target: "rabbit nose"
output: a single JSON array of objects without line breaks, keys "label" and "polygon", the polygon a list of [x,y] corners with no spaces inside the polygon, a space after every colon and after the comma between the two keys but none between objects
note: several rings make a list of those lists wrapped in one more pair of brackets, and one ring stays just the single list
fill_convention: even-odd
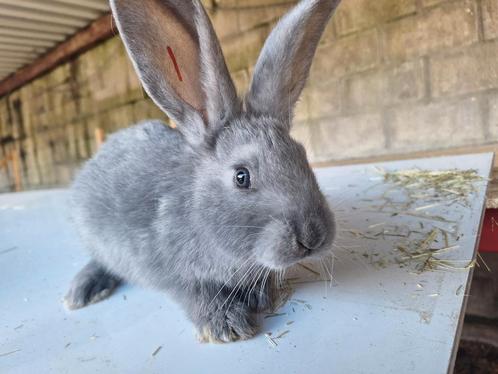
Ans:
[{"label": "rabbit nose", "polygon": [[322,222],[317,219],[310,219],[305,221],[301,231],[298,235],[297,241],[304,247],[310,251],[319,248],[326,241],[327,232]]}]

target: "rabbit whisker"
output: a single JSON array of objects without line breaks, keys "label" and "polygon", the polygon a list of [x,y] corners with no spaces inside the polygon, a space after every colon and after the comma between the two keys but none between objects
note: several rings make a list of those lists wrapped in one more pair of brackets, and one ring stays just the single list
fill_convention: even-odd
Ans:
[{"label": "rabbit whisker", "polygon": [[264,272],[266,268],[263,266],[262,266],[257,273],[255,278],[254,281],[249,289],[248,293],[246,294],[247,298],[247,302],[249,306],[249,304],[250,298],[252,293],[256,287],[259,281],[261,276]]},{"label": "rabbit whisker", "polygon": [[259,226],[254,226],[246,225],[248,226],[242,225],[225,225],[220,227],[231,228],[252,228],[265,229],[265,227]]},{"label": "rabbit whisker", "polygon": [[328,275],[329,283],[330,283],[330,287],[332,287],[333,278],[332,271],[333,273],[334,256],[331,256],[331,263],[332,269],[331,269],[327,266],[326,259],[321,259],[321,262],[326,274]]},{"label": "rabbit whisker", "polygon": [[261,286],[260,289],[260,296],[261,298],[264,288],[265,290],[266,283],[269,277],[272,270],[269,268],[266,273]]},{"label": "rabbit whisker", "polygon": [[219,311],[231,298],[233,294],[233,298],[234,297],[236,296],[236,292],[239,286],[239,285],[243,284],[244,281],[246,277],[256,265],[257,266],[259,265],[255,262],[256,263],[251,264],[247,270],[238,281],[228,296],[218,309]]},{"label": "rabbit whisker", "polygon": [[225,282],[220,288],[211,301],[208,305],[208,307],[210,306],[222,291],[232,279],[243,267],[249,261],[254,258],[251,256],[244,261],[242,263],[236,270]]},{"label": "rabbit whisker", "polygon": [[260,265],[256,263],[255,263],[249,268],[249,272],[241,278],[241,280],[238,285],[234,288],[234,292],[230,302],[227,308],[227,312],[229,310],[233,302],[237,296],[239,291],[241,291],[245,284],[248,279],[251,279],[251,276],[253,276],[254,271],[257,270]]}]

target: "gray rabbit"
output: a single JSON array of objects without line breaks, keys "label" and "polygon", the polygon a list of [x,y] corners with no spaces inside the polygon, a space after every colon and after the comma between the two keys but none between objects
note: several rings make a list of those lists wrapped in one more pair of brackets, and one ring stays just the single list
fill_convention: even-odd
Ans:
[{"label": "gray rabbit", "polygon": [[178,125],[175,130],[158,121],[145,122],[113,134],[94,157],[85,164],[72,186],[72,213],[79,234],[92,259],[75,277],[65,298],[65,305],[71,309],[80,308],[109,296],[120,282],[125,281],[169,292],[180,302],[197,328],[202,341],[225,342],[249,338],[257,332],[255,313],[270,308],[273,297],[272,278],[274,274],[304,259],[320,258],[330,253],[335,231],[333,214],[319,188],[302,146],[290,137],[293,108],[305,84],[313,57],[323,30],[340,0],[303,0],[281,19],[267,40],[257,63],[250,89],[244,101],[239,101],[217,38],[200,0],[111,0],[112,11],[125,46],[146,91],[154,101]]}]

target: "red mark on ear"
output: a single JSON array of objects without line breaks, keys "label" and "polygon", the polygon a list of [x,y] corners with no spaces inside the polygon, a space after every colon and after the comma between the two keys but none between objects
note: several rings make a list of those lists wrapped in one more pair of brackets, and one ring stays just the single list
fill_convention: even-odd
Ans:
[{"label": "red mark on ear", "polygon": [[179,80],[182,82],[183,82],[183,80],[179,67],[177,63],[176,58],[174,54],[172,49],[168,46],[167,49],[169,56],[170,57],[172,61],[176,72]]}]

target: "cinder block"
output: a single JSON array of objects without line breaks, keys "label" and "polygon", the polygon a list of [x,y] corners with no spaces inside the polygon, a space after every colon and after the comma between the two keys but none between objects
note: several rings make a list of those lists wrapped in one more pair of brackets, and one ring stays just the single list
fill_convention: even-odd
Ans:
[{"label": "cinder block", "polygon": [[327,118],[318,121],[311,126],[311,137],[315,155],[313,161],[324,161],[334,159],[347,159],[361,157],[365,157],[374,154],[379,154],[384,152],[386,144],[382,122],[382,116],[378,113],[372,114],[364,114],[347,117]]},{"label": "cinder block", "polygon": [[348,110],[352,112],[371,110],[382,106],[417,101],[425,97],[425,81],[424,64],[421,59],[418,59],[382,69],[370,71],[351,76],[347,81],[346,98]]},{"label": "cinder block", "polygon": [[386,92],[386,96],[390,104],[395,104],[420,100],[424,98],[426,93],[426,77],[424,66],[424,62],[421,58],[403,63],[400,65],[394,67],[388,71],[388,92]]},{"label": "cinder block", "polygon": [[237,90],[239,96],[243,97],[243,95],[245,95],[249,88],[250,80],[249,76],[248,71],[244,69],[231,74],[233,80]]},{"label": "cinder block", "polygon": [[79,159],[83,160],[91,157],[90,148],[90,135],[88,131],[88,127],[87,123],[92,119],[97,120],[101,116],[94,116],[84,120],[80,121],[76,123],[77,127],[76,126],[77,150],[79,157]]},{"label": "cinder block", "polygon": [[[22,86],[17,92],[19,93],[19,98],[22,104],[21,109],[23,124],[23,129],[25,136],[30,137],[32,134],[33,130],[31,118],[31,112],[28,104],[30,100],[31,90],[30,92],[29,85]],[[0,122],[1,120],[1,113],[2,109],[0,107]],[[0,133],[1,135],[1,128]]]},{"label": "cinder block", "polygon": [[445,2],[449,1],[447,0],[421,0],[422,6],[424,7],[428,7],[432,6]]},{"label": "cinder block", "polygon": [[216,7],[211,10],[208,9],[208,14],[210,18],[214,28],[217,35],[221,40],[229,36],[239,34],[238,14],[238,10],[234,9],[230,9],[216,8]]},{"label": "cinder block", "polygon": [[482,8],[482,13],[484,29],[484,33],[485,39],[493,39],[498,37],[498,0],[482,0],[481,6]]},{"label": "cinder block", "polygon": [[301,122],[295,122],[291,130],[291,136],[305,147],[309,161],[313,162],[315,157],[311,139],[311,126],[309,122],[305,121]]},{"label": "cinder block", "polygon": [[36,186],[40,184],[40,176],[38,171],[37,162],[36,151],[33,138],[30,138],[23,142],[22,147],[25,153],[25,159],[24,161],[26,166],[25,173],[25,177],[24,182],[28,185],[26,186],[32,187]]},{"label": "cinder block", "polygon": [[[168,122],[167,115],[160,109],[155,104],[152,100],[148,99],[144,99],[139,101],[138,101],[133,104],[133,117],[135,122],[139,122],[145,119],[158,119],[163,121]],[[124,123],[121,127],[125,127],[128,124]]]},{"label": "cinder block", "polygon": [[67,151],[69,159],[73,160],[73,161],[78,159],[77,145],[76,128],[77,124],[73,123],[69,123],[64,128],[65,132],[65,136],[67,143]]},{"label": "cinder block", "polygon": [[309,108],[309,96],[307,93],[303,92],[294,109],[294,123],[299,122],[303,122],[308,121],[310,117]]},{"label": "cinder block", "polygon": [[202,0],[206,2],[206,3],[210,2],[212,3],[212,7],[232,7],[237,6],[237,4],[239,0]]},{"label": "cinder block", "polygon": [[[124,105],[119,107],[114,108],[106,112],[106,125],[108,129],[112,132],[116,131],[120,129],[128,127],[138,122],[134,115],[134,107],[131,105]],[[95,130],[89,128],[91,137],[94,138]],[[140,120],[145,119],[150,119],[146,117],[147,118],[140,118]]]},{"label": "cinder block", "polygon": [[255,27],[270,23],[274,19],[274,15],[272,11],[271,7],[252,7],[241,11],[237,11],[236,17],[238,17],[238,21],[240,26],[240,31],[243,32],[255,28]]},{"label": "cinder block", "polygon": [[40,174],[42,184],[47,186],[51,186],[56,185],[56,177],[54,171],[54,163],[53,154],[52,150],[50,146],[50,134],[47,132],[41,132],[37,134],[36,140],[36,151],[37,155]]},{"label": "cinder block", "polygon": [[331,41],[335,41],[336,38],[337,40],[337,35],[336,30],[335,32],[336,27],[333,20],[332,21],[328,23],[324,31],[320,40],[320,45],[324,45],[330,43]]},{"label": "cinder block", "polygon": [[127,55],[122,45],[118,39],[113,39],[96,48],[91,70],[85,79],[92,85],[97,85],[98,89],[93,90],[93,98],[98,101],[104,101],[112,99],[115,103],[117,99],[120,104],[126,102],[126,94],[130,89],[130,82],[135,86],[136,83],[130,75],[130,69]]},{"label": "cinder block", "polygon": [[250,7],[269,6],[288,4],[290,3],[293,4],[297,3],[300,0],[213,0],[221,5],[227,4],[237,5],[241,9]]},{"label": "cinder block", "polygon": [[244,32],[259,26],[267,24],[274,23],[282,16],[294,6],[294,4],[276,4],[278,5],[267,6],[253,7],[249,7],[245,9],[237,10],[237,15],[239,24],[240,32]]},{"label": "cinder block", "polygon": [[0,134],[4,135],[5,137],[8,133],[8,129],[11,125],[10,121],[8,105],[8,96],[3,96],[0,100]]},{"label": "cinder block", "polygon": [[375,70],[364,73],[357,74],[350,77],[347,81],[347,93],[346,97],[347,103],[347,110],[350,112],[363,112],[383,106],[386,102],[386,94],[388,91],[388,81],[386,72],[381,70]]},{"label": "cinder block", "polygon": [[334,80],[330,81],[324,81],[321,85],[317,82],[306,88],[305,93],[307,94],[309,106],[308,106],[310,118],[314,119],[323,117],[336,116],[340,115],[343,110],[345,94],[345,84],[343,80]]},{"label": "cinder block", "polygon": [[374,67],[379,63],[378,42],[378,35],[376,30],[369,30],[364,32],[352,35],[336,40],[331,43],[320,45],[317,51],[316,56],[311,71],[310,78],[312,82],[322,82],[325,80],[331,80],[339,78],[355,72],[364,71]]},{"label": "cinder block", "polygon": [[450,103],[445,102],[406,107],[400,107],[392,109],[389,114],[388,128],[391,140],[391,149],[397,152],[417,151],[475,144],[484,141],[484,133],[482,125],[482,117],[477,99],[471,98]]},{"label": "cinder block", "polygon": [[226,59],[227,65],[230,71],[237,71],[245,69],[248,67],[252,67],[256,62],[262,47],[270,30],[266,25],[246,32],[236,37],[232,37],[225,40],[222,44],[222,48]]},{"label": "cinder block", "polygon": [[207,9],[209,10],[213,8],[214,6],[215,0],[201,0],[202,5]]},{"label": "cinder block", "polygon": [[432,58],[430,62],[431,66],[431,76],[432,92],[435,97],[448,96],[478,91],[498,87],[498,41],[489,43],[483,43],[471,48],[457,52],[451,55],[443,55]]},{"label": "cinder block", "polygon": [[380,24],[386,21],[394,19],[408,14],[415,13],[416,9],[416,0],[379,0],[375,1],[367,0],[348,0],[342,2],[338,8],[332,22],[336,24],[336,29],[339,35],[343,35]]},{"label": "cinder block", "polygon": [[387,60],[404,60],[419,56],[423,56],[435,52],[439,52],[443,49],[468,45],[478,40],[476,7],[474,1],[464,0],[440,4],[442,5],[431,9],[425,14],[405,18],[391,23],[385,28],[384,37],[385,52]]}]

